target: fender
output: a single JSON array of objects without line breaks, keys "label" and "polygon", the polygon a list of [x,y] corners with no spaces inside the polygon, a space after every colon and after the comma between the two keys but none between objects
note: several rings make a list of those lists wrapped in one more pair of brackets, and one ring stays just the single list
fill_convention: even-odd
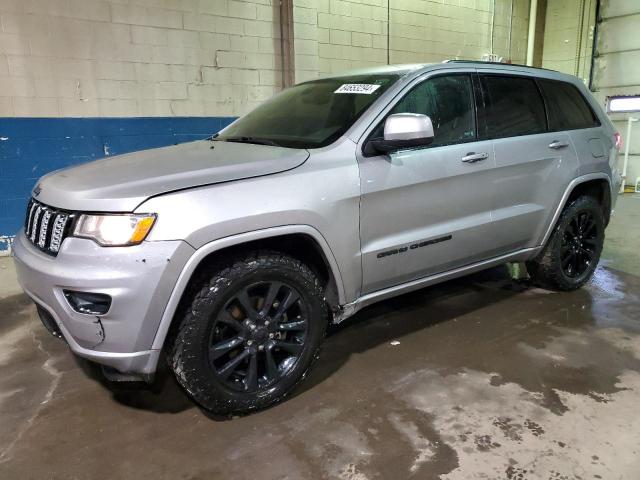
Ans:
[{"label": "fender", "polygon": [[291,234],[306,234],[313,238],[321,248],[328,263],[336,285],[339,303],[342,304],[346,303],[343,283],[339,268],[334,256],[326,240],[318,230],[308,225],[286,225],[243,233],[223,238],[207,243],[193,253],[182,270],[174,287],[162,317],[151,348],[159,351],[163,346],[168,331],[179,303],[191,277],[198,266],[204,258],[212,253],[228,247],[238,245],[252,241]]},{"label": "fender", "polygon": [[[611,191],[611,179],[606,173],[600,172],[595,173],[590,173],[576,178],[571,181],[567,187],[559,204],[555,212],[542,240],[539,244],[540,247],[544,246],[547,242],[566,204],[571,193],[575,187],[582,183],[589,181],[602,179],[606,180]],[[610,192],[613,198],[614,193]]]}]

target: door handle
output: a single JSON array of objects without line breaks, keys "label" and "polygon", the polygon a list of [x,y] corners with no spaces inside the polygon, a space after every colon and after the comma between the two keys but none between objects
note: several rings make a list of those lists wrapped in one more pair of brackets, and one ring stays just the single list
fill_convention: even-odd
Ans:
[{"label": "door handle", "polygon": [[473,163],[477,162],[482,161],[488,158],[488,154],[486,153],[480,153],[470,152],[461,158],[461,162],[468,163]]},{"label": "door handle", "polygon": [[567,142],[557,141],[559,140],[554,140],[553,142],[549,144],[549,148],[556,149],[560,149],[568,146],[569,145]]}]

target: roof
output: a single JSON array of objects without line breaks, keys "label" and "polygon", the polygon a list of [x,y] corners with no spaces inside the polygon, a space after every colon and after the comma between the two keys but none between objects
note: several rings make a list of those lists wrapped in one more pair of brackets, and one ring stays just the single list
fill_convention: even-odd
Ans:
[{"label": "roof", "polygon": [[424,63],[426,64],[406,64],[386,65],[370,67],[333,73],[322,78],[339,77],[357,75],[362,75],[373,74],[371,75],[397,74],[401,76],[424,68],[435,64]]},{"label": "roof", "polygon": [[495,62],[475,60],[462,60],[455,59],[451,60],[446,60],[442,63],[453,64],[473,64],[485,66],[489,65],[493,65],[501,67],[512,67],[532,69],[537,70],[541,70],[551,72],[555,72],[555,70],[548,69],[526,65],[520,64],[516,64],[499,62]]},{"label": "roof", "polygon": [[515,72],[527,73],[546,78],[568,81],[575,84],[582,82],[572,75],[566,74],[552,70],[516,64],[512,64],[474,60],[447,60],[440,63],[407,64],[376,66],[343,72],[337,72],[321,78],[341,77],[345,77],[353,75],[375,75],[396,74],[402,77],[420,75],[428,71],[443,69],[452,69],[467,66],[485,69],[508,70]]},{"label": "roof", "polygon": [[478,67],[491,68],[522,70],[524,69],[537,71],[559,73],[553,70],[518,64],[514,64],[495,62],[491,62],[476,60],[446,60],[440,63],[407,64],[385,65],[364,68],[333,73],[325,77],[349,76],[353,75],[380,74],[397,74],[402,76],[411,73],[429,69],[436,69],[440,66],[444,68],[448,66],[461,65],[473,65]]}]

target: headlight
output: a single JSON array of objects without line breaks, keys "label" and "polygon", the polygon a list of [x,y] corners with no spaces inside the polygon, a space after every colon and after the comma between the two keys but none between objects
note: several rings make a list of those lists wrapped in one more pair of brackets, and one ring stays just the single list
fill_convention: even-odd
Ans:
[{"label": "headlight", "polygon": [[79,217],[74,230],[74,236],[79,237],[92,239],[102,246],[125,246],[136,245],[140,243],[146,238],[152,227],[156,218],[156,214],[128,214],[96,215],[84,214]]}]

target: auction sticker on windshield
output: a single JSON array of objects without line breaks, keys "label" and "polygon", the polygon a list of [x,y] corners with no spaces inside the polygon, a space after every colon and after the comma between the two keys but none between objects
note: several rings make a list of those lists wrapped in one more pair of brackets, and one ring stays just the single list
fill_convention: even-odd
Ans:
[{"label": "auction sticker on windshield", "polygon": [[380,85],[372,84],[344,84],[338,88],[334,93],[340,93],[363,94],[371,94],[380,87]]}]

